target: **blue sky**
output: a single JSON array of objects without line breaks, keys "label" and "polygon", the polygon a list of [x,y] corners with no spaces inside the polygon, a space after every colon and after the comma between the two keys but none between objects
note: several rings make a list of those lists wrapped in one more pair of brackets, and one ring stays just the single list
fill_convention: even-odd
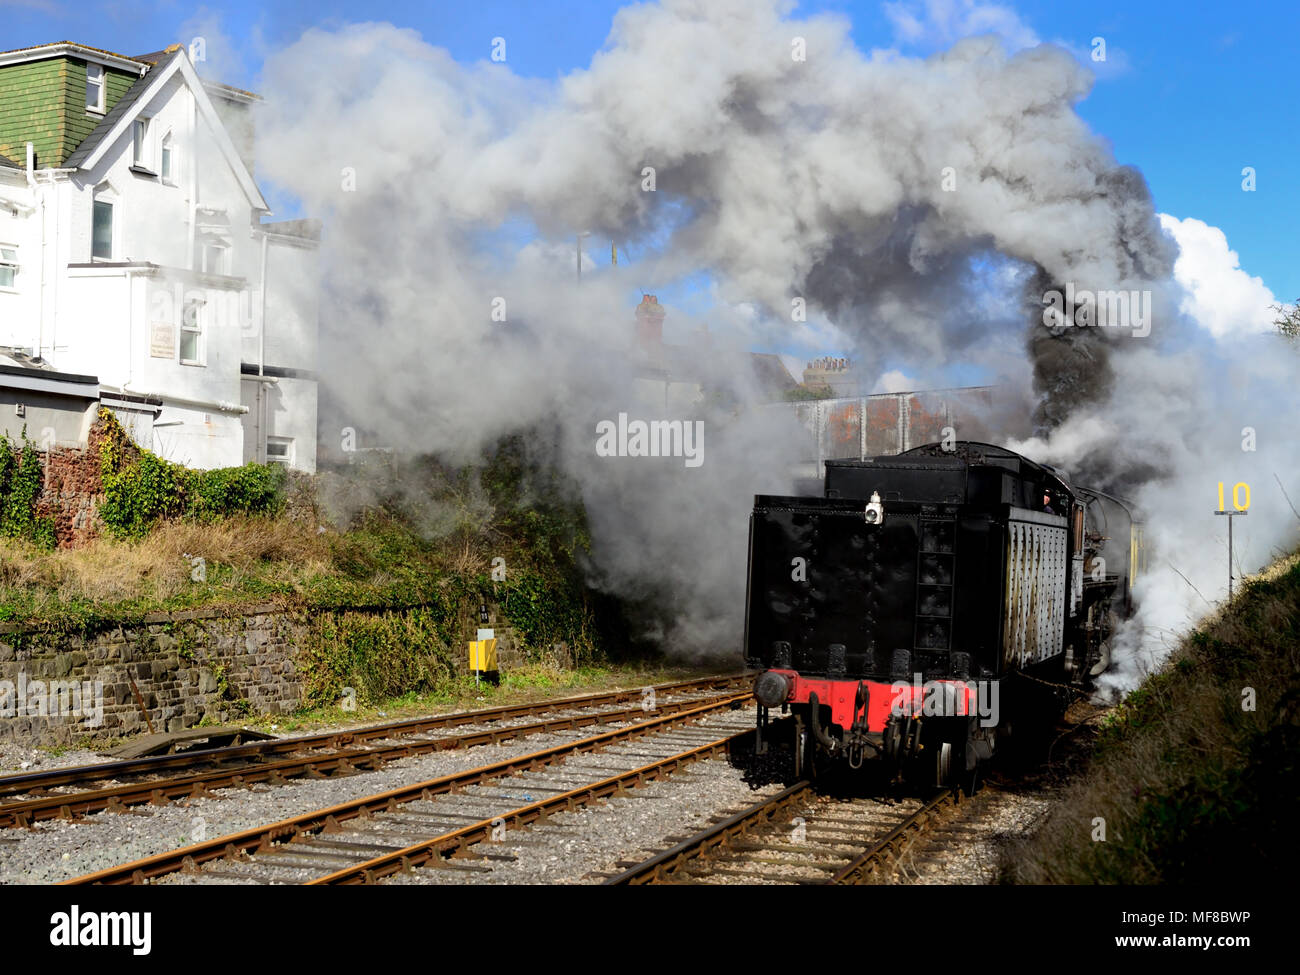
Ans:
[{"label": "blue sky", "polygon": [[[1300,28],[1300,4],[1284,0],[1234,4],[1128,0],[1070,3],[1022,2],[977,4],[1015,32],[1086,52],[1094,36],[1106,38],[1108,64],[1080,111],[1098,135],[1110,141],[1119,160],[1144,171],[1159,210],[1181,218],[1194,217],[1223,230],[1247,273],[1259,276],[1280,301],[1300,297],[1295,215],[1300,212],[1300,108],[1293,60]],[[193,36],[196,25],[216,19],[234,51],[221,80],[255,88],[263,53],[296,39],[307,28],[373,18],[410,28],[465,62],[486,58],[494,35],[508,37],[510,68],[521,75],[550,79],[586,65],[605,41],[614,12],[624,4],[610,0],[477,0],[473,4],[388,2],[366,7],[334,0],[300,2],[232,0],[216,8],[157,0],[64,3],[59,0],[0,0],[0,50],[65,39],[130,54],[153,50]],[[829,10],[850,19],[855,41],[861,49],[896,47],[909,54],[924,54],[947,45],[943,26],[930,23],[910,37],[888,4],[855,0],[815,0],[797,5],[796,15]],[[1242,192],[1242,171],[1248,165],[1257,170],[1257,191]],[[904,2],[919,14],[924,4]]]},{"label": "blue sky", "polygon": [[[1109,59],[1125,65],[1099,83],[1079,109],[1097,133],[1110,141],[1120,161],[1137,165],[1146,175],[1160,210],[1182,217],[1194,216],[1222,229],[1248,272],[1260,276],[1278,297],[1290,300],[1300,295],[1294,214],[1300,212],[1300,100],[1294,62],[1300,28],[1300,5],[1287,0],[1225,4],[1161,0],[1099,0],[1087,3],[1022,2],[1007,5],[1042,39],[1087,48],[1092,36],[1106,37]],[[261,50],[290,42],[309,26],[378,18],[419,31],[427,41],[447,48],[458,61],[485,58],[492,36],[508,36],[511,69],[520,74],[551,78],[585,65],[604,42],[614,12],[624,4],[610,0],[477,0],[473,3],[388,2],[367,6],[336,0],[301,2],[231,0],[220,5],[220,25],[239,50],[242,63],[230,83],[256,84]],[[128,54],[157,49],[181,38],[185,29],[217,9],[159,0],[63,3],[58,0],[1,0],[0,50],[66,38]],[[851,0],[800,3],[796,13],[831,11],[846,15],[861,49],[896,45],[896,31],[882,3]],[[1257,191],[1241,191],[1242,167],[1256,167]],[[926,53],[926,42],[902,45],[907,52]]]}]

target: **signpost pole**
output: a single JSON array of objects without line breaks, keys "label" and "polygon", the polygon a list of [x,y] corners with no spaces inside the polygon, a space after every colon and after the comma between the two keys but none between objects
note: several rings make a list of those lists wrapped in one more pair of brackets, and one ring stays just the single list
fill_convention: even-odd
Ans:
[{"label": "signpost pole", "polygon": [[1230,603],[1233,596],[1233,584],[1234,580],[1233,567],[1233,517],[1248,515],[1248,510],[1223,511],[1217,510],[1213,513],[1217,516],[1224,516],[1229,518],[1228,543],[1228,597]]}]

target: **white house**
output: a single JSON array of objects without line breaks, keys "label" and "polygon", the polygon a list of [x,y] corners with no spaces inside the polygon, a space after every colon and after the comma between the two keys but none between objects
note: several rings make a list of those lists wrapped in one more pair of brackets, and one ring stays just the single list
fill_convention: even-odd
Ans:
[{"label": "white house", "polygon": [[201,469],[272,460],[310,472],[316,463],[317,253],[320,235],[312,221],[266,222],[270,211],[254,179],[250,111],[258,96],[200,80],[184,48],[176,46],[155,54],[127,57],[75,44],[61,43],[0,53],[0,344],[55,373],[98,378],[100,401],[116,410],[139,443],[168,459]]}]

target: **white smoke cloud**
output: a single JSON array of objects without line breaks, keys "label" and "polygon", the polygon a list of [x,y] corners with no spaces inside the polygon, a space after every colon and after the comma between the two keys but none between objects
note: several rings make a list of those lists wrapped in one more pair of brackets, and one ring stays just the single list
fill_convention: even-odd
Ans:
[{"label": "white smoke cloud", "polygon": [[[244,42],[238,42],[224,29],[220,12],[201,5],[177,29],[177,41],[185,46],[195,60],[194,66],[198,74],[206,80],[227,84],[247,85],[248,67],[245,56]],[[255,26],[252,47],[256,50],[261,47],[260,29]]]},{"label": "white smoke cloud", "polygon": [[[536,424],[554,432],[542,448],[581,483],[595,537],[593,578],[617,592],[657,604],[666,648],[735,655],[741,631],[747,518],[755,492],[785,492],[805,437],[788,415],[751,410],[750,346],[792,348],[781,336],[824,341],[868,367],[867,383],[898,370],[921,381],[973,364],[1023,391],[1029,381],[1022,292],[1033,276],[1094,288],[1169,288],[1175,246],[1157,221],[1141,176],[1120,166],[1075,112],[1094,75],[1067,52],[1045,44],[1011,54],[995,36],[966,39],[927,59],[858,52],[839,17],[787,18],[787,3],[746,0],[668,0],[625,8],[591,65],[552,84],[518,78],[505,63],[462,65],[414,33],[381,23],[312,31],[266,60],[259,154],[260,171],[329,222],[323,250],[329,288],[321,367],[326,383],[345,396],[349,425],[376,432],[384,443],[469,456],[500,434]],[[1150,459],[1132,438],[1168,421],[1166,448],[1177,476],[1205,476],[1187,439],[1199,351],[1179,351],[1172,315],[1162,303],[1163,320],[1150,341],[1099,336],[1094,391],[1042,453],[1089,456],[1115,437],[1122,461]],[[681,352],[676,370],[705,386],[705,397],[639,385],[630,309],[637,296],[704,272],[714,301],[707,317],[672,314],[679,337],[707,322],[710,344]],[[694,471],[677,462],[595,457],[595,423],[624,413],[706,421],[706,463]],[[618,240],[636,259],[595,266],[576,284],[572,248],[579,232],[591,232],[590,253]],[[964,33],[991,17],[970,4],[931,5]],[[1105,409],[1105,358],[1115,361],[1114,395]],[[808,305],[806,323],[791,313],[800,299]]]},{"label": "white smoke cloud", "polygon": [[1136,340],[1110,359],[1117,370],[1113,394],[1105,403],[1079,410],[1048,436],[1010,443],[1012,448],[1065,467],[1086,485],[1089,464],[1104,456],[1112,469],[1146,471],[1130,493],[1145,518],[1150,555],[1149,573],[1136,587],[1141,613],[1121,631],[1112,670],[1100,681],[1103,690],[1126,690],[1161,661],[1188,629],[1226,599],[1228,582],[1227,518],[1215,515],[1222,483],[1225,509],[1233,510],[1233,487],[1244,483],[1240,498],[1250,497],[1249,516],[1234,521],[1234,575],[1238,581],[1300,545],[1300,522],[1291,505],[1300,500],[1300,454],[1294,447],[1293,419],[1300,402],[1295,386],[1296,352],[1271,330],[1273,296],[1260,279],[1243,272],[1222,231],[1194,218],[1181,219],[1161,214],[1161,222],[1181,247],[1173,274],[1181,291],[1172,296],[1182,314],[1166,316],[1164,332],[1152,342]]}]

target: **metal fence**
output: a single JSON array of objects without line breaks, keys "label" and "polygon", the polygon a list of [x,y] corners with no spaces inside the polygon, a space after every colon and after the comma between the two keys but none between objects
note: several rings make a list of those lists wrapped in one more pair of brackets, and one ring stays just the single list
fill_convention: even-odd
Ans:
[{"label": "metal fence", "polygon": [[858,458],[897,454],[923,444],[943,440],[947,428],[955,439],[980,440],[986,436],[986,416],[991,405],[994,387],[966,387],[957,389],[888,393],[769,405],[768,409],[792,412],[809,434],[808,449],[802,459],[809,467],[811,476],[821,477],[823,461],[834,458]]}]

